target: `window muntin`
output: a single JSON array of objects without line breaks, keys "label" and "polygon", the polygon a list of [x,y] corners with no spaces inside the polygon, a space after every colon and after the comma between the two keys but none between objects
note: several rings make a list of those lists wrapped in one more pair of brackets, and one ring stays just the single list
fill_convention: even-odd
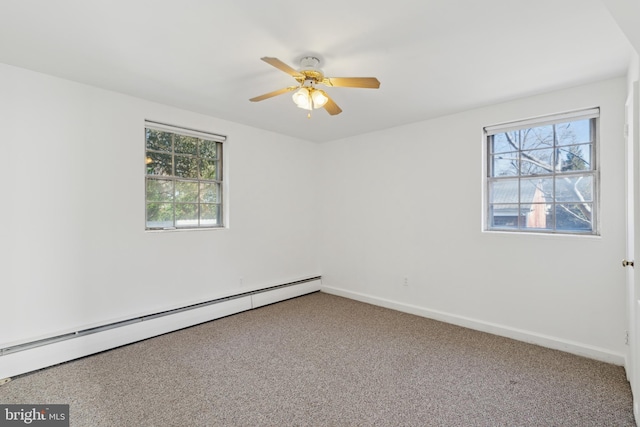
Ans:
[{"label": "window muntin", "polygon": [[570,234],[598,234],[597,217],[598,174],[596,160],[598,108],[564,115],[517,123],[513,123],[485,128],[487,149],[486,210],[486,230],[519,231]]},{"label": "window muntin", "polygon": [[146,230],[202,228],[216,228],[223,227],[223,176],[222,172],[223,144],[226,138],[222,136],[146,121],[145,126],[146,207],[145,212]]}]

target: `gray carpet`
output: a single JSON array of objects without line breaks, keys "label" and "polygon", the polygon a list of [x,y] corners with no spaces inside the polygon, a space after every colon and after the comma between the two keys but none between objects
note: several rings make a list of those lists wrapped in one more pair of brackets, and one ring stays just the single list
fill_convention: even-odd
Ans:
[{"label": "gray carpet", "polygon": [[624,368],[322,293],[315,293],[179,331],[22,376],[0,387],[0,403],[69,403],[72,426],[495,426],[634,426],[631,395]]}]

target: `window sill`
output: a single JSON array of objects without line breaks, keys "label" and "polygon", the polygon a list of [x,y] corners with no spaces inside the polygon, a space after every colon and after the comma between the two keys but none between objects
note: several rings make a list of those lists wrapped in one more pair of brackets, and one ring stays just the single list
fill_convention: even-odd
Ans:
[{"label": "window sill", "polygon": [[202,231],[206,231],[225,230],[229,228],[227,225],[222,227],[206,227],[200,228],[180,228],[146,229],[143,231],[150,233],[178,232],[185,232]]},{"label": "window sill", "polygon": [[601,239],[603,235],[599,234],[569,233],[558,233],[536,232],[511,231],[493,230],[482,230],[482,234],[491,235],[514,236],[532,236],[548,238],[554,239],[561,238],[568,238],[591,239]]}]

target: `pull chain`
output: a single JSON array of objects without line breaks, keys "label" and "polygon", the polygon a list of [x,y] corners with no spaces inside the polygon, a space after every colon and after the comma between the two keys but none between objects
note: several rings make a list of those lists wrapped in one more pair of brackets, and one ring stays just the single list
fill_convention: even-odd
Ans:
[{"label": "pull chain", "polygon": [[[310,109],[307,116],[308,119],[312,118],[311,117],[311,112],[312,112],[314,107],[314,103],[311,90],[309,93]],[[313,90],[313,86],[311,89]]]}]

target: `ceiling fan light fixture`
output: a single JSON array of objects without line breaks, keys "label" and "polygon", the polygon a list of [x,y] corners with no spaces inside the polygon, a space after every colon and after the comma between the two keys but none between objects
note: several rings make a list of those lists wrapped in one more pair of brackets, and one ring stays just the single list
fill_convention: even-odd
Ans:
[{"label": "ceiling fan light fixture", "polygon": [[312,94],[311,95],[313,102],[313,107],[317,109],[317,108],[321,108],[327,103],[328,99],[328,97],[324,91],[320,90],[313,90]]},{"label": "ceiling fan light fixture", "polygon": [[294,102],[299,108],[309,110],[321,108],[328,102],[328,97],[324,91],[316,89],[312,87],[303,87],[293,94],[292,98]]},{"label": "ceiling fan light fixture", "polygon": [[295,104],[300,108],[310,110],[311,108],[311,96],[308,89],[303,87],[293,94],[292,98]]}]

